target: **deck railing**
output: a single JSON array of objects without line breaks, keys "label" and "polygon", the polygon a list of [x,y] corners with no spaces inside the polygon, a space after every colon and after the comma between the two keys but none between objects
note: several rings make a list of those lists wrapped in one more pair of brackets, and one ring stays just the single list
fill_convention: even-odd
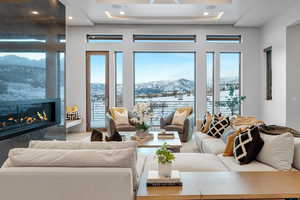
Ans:
[{"label": "deck railing", "polygon": [[[155,116],[151,121],[151,125],[159,125],[160,118],[167,115],[176,110],[176,108],[185,107],[191,107],[195,108],[195,101],[159,101],[143,101],[138,100],[140,101],[135,101],[135,103],[144,102],[150,102],[150,104]],[[99,98],[92,98],[91,113],[92,117],[91,115],[92,123],[96,125],[94,126],[104,127],[105,125],[105,110],[104,101],[103,101]],[[229,111],[231,110],[226,107],[220,107],[219,110],[224,116],[228,116],[232,113]],[[208,101],[207,104],[207,110],[211,113],[213,109],[213,105],[212,101]]]}]

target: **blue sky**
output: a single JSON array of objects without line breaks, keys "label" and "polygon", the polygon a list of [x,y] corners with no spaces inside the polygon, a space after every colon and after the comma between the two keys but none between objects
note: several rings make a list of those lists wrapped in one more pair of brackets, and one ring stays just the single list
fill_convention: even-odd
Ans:
[{"label": "blue sky", "polygon": [[[135,53],[135,79],[136,83],[140,83],[144,82],[166,80],[175,80],[183,78],[191,80],[194,80],[194,53]],[[233,53],[222,53],[220,56],[220,70],[221,78],[233,77],[233,76],[237,77],[239,72],[238,70],[239,62],[239,54]],[[104,83],[105,71],[105,57],[97,55],[96,56],[92,56],[91,61],[92,70],[91,73],[91,81],[94,83]],[[8,55],[15,55],[35,60],[45,59],[45,53],[0,53],[0,57]],[[117,74],[117,83],[122,83],[123,63],[123,54],[118,52],[116,58]],[[208,81],[211,81],[212,75],[212,54],[207,54],[207,67]]]}]

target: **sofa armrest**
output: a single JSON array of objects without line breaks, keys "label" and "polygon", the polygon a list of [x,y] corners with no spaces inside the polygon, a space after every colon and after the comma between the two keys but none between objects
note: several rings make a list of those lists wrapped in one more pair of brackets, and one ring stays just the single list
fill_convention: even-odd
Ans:
[{"label": "sofa armrest", "polygon": [[[16,167],[1,169],[0,174],[1,199],[18,200],[22,199],[35,200],[59,200],[57,199],[70,200],[97,199],[114,200],[118,199],[127,200],[134,200],[134,192],[131,169],[127,168],[61,168],[41,167],[43,168],[35,167]],[[117,188],[118,192],[115,191]]]},{"label": "sofa armrest", "polygon": [[183,142],[187,142],[192,136],[194,128],[194,116],[193,114],[189,116],[185,119],[183,130],[183,135],[182,140]]}]

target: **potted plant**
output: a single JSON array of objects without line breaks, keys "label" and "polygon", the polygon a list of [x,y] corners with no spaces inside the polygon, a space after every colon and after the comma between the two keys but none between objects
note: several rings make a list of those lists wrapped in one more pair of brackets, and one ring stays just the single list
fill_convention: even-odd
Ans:
[{"label": "potted plant", "polygon": [[150,119],[154,117],[154,116],[149,104],[147,103],[137,103],[134,107],[132,113],[134,117],[131,118],[131,120],[134,124],[136,128],[137,132],[137,135],[143,135],[148,132],[147,131],[151,127],[147,124]]},{"label": "potted plant", "polygon": [[159,175],[165,177],[170,177],[171,175],[172,163],[175,159],[175,157],[173,153],[167,149],[167,145],[168,144],[164,143],[161,148],[156,151],[156,155],[158,159],[158,163]]}]

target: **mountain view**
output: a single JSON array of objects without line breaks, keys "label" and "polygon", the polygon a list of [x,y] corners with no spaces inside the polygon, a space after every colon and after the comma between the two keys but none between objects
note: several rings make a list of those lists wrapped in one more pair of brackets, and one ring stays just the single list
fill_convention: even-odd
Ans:
[{"label": "mountain view", "polygon": [[[34,99],[45,98],[46,71],[45,70],[46,62],[44,58],[35,60],[24,57],[13,55],[7,55],[3,56],[0,56],[0,101],[9,101],[29,99]],[[64,73],[65,72],[61,71],[61,76],[64,77]]]}]

